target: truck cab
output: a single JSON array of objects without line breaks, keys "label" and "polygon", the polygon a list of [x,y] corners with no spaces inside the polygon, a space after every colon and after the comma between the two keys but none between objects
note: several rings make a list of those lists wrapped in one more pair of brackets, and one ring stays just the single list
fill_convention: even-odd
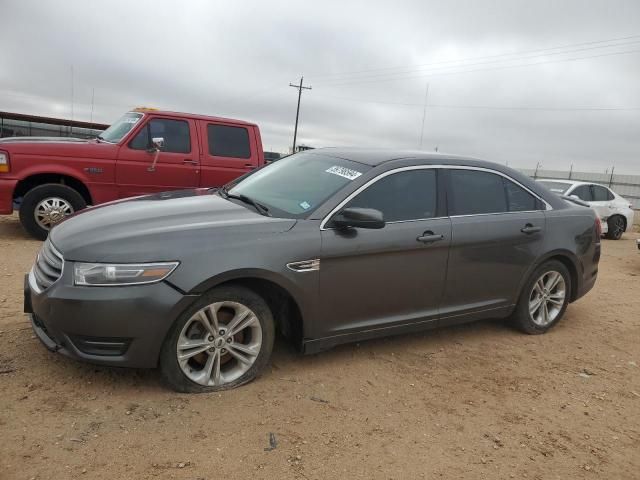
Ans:
[{"label": "truck cab", "polygon": [[144,109],[136,109],[125,114],[95,139],[19,137],[0,139],[0,214],[10,214],[18,208],[21,223],[32,236],[44,240],[52,227],[66,216],[86,207],[124,198],[157,192],[198,187],[215,187],[220,186],[263,165],[264,159],[259,126],[244,121],[199,115]]}]

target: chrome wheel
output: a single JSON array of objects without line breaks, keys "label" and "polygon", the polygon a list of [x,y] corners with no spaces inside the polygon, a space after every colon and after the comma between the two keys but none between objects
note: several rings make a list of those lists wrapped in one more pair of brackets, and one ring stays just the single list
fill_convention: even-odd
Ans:
[{"label": "chrome wheel", "polygon": [[37,204],[34,211],[34,217],[37,224],[45,230],[49,230],[67,216],[74,213],[74,209],[68,201],[59,197],[52,197],[44,199]]},{"label": "chrome wheel", "polygon": [[566,296],[566,284],[563,276],[557,271],[551,270],[542,274],[534,284],[529,297],[529,313],[531,318],[536,325],[543,327],[548,325],[554,321],[560,313],[564,305]]},{"label": "chrome wheel", "polygon": [[199,310],[186,322],[179,335],[176,347],[177,361],[183,373],[192,381],[204,386],[219,386],[236,380],[248,371],[254,363],[260,352],[262,344],[262,328],[256,314],[244,305],[230,300],[211,304]]}]

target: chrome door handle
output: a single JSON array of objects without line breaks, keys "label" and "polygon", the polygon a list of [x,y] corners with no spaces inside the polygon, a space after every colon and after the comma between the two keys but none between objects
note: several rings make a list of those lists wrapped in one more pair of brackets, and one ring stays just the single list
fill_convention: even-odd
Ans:
[{"label": "chrome door handle", "polygon": [[538,226],[532,226],[534,225],[527,223],[521,230],[521,232],[527,234],[531,234],[541,232],[542,228]]},{"label": "chrome door handle", "polygon": [[198,161],[197,160],[189,159],[184,159],[183,161],[183,165],[184,164],[198,165]]},{"label": "chrome door handle", "polygon": [[433,231],[425,231],[422,236],[418,236],[416,240],[419,242],[427,244],[439,241],[443,239],[444,235],[440,234],[436,234],[435,235]]}]

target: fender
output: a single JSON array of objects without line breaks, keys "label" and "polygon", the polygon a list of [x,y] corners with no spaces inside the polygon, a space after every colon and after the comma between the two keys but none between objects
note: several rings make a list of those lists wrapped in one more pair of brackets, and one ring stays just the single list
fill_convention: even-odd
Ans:
[{"label": "fender", "polygon": [[551,258],[561,256],[567,258],[573,266],[577,274],[576,282],[572,278],[571,293],[571,302],[575,297],[576,293],[578,290],[578,283],[582,277],[583,266],[575,253],[566,249],[556,249],[545,253],[541,256],[530,266],[525,275],[523,276],[518,289],[518,294],[512,303],[515,305],[520,297],[525,284],[529,279],[534,270],[540,265]]},{"label": "fender", "polygon": [[311,318],[310,311],[310,307],[305,300],[305,296],[295,284],[284,276],[268,270],[257,268],[246,268],[244,269],[232,270],[220,273],[202,282],[188,292],[185,292],[189,295],[196,295],[207,291],[220,284],[235,280],[239,280],[256,279],[269,281],[277,285],[289,294],[300,310],[303,320]]}]

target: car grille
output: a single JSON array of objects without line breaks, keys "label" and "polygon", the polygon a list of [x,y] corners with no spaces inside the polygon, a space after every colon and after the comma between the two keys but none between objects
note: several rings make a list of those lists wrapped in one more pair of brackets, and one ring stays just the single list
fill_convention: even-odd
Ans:
[{"label": "car grille", "polygon": [[32,271],[35,283],[40,290],[44,290],[50,286],[60,278],[62,274],[64,260],[61,254],[54,248],[49,239],[47,239],[38,254]]}]

